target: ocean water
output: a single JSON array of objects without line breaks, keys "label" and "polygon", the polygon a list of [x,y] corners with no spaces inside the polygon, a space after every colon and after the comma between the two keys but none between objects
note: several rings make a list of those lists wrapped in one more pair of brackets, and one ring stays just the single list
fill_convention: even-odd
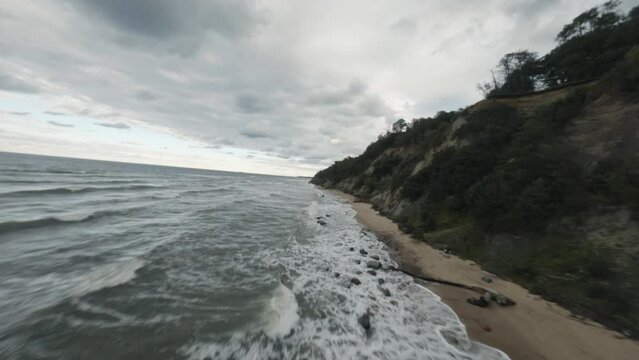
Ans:
[{"label": "ocean water", "polygon": [[[508,359],[502,352],[470,341],[456,315],[433,294],[401,273],[379,270],[376,276],[366,273],[366,256],[359,254],[359,248],[380,256],[384,266],[394,265],[382,243],[356,223],[354,210],[338,198],[322,192],[303,179],[0,153],[0,359],[433,359]],[[367,334],[357,319],[368,311],[372,330]],[[390,297],[380,291],[379,278],[383,278]],[[353,276],[361,281],[360,286],[350,283]],[[327,221],[324,227],[317,222],[318,216]]]}]

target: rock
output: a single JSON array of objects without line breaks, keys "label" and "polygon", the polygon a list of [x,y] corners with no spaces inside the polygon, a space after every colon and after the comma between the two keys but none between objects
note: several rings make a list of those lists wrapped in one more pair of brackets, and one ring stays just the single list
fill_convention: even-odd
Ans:
[{"label": "rock", "polygon": [[482,297],[483,298],[485,302],[490,303],[493,297],[492,296],[490,292],[485,292]]},{"label": "rock", "polygon": [[371,258],[375,260],[378,260],[379,262],[380,258],[379,255],[370,255],[370,259]]},{"label": "rock", "polygon": [[362,249],[359,250],[360,254],[365,255],[369,254],[368,253],[366,250]]},{"label": "rock", "polygon": [[355,274],[361,275],[362,273],[363,272],[359,270],[355,272],[357,273]]},{"label": "rock", "polygon": [[336,278],[340,277],[340,273],[339,272],[335,272],[334,275],[335,279]]},{"label": "rock", "polygon": [[482,297],[478,297],[480,298],[468,298],[467,301],[469,304],[484,308],[485,307],[486,307],[490,304]]},{"label": "rock", "polygon": [[492,283],[493,279],[491,277],[487,276],[483,276],[482,278],[482,282],[483,281],[487,283]]},{"label": "rock", "polygon": [[317,223],[323,226],[327,225],[327,222],[323,220],[318,220]]},{"label": "rock", "polygon": [[382,278],[378,278],[378,281],[379,285],[383,285],[385,282],[386,281]]},{"label": "rock", "polygon": [[368,270],[367,272],[372,275],[375,276],[377,275],[375,274],[377,274],[375,270]]},{"label": "rock", "polygon": [[391,300],[390,303],[395,306],[398,306],[398,302],[395,300]]},{"label": "rock", "polygon": [[350,280],[352,284],[359,285],[361,284],[361,282],[358,278],[354,277],[352,278],[350,279],[352,280]]},{"label": "rock", "polygon": [[361,260],[357,259],[354,261],[358,264],[361,264]]},{"label": "rock", "polygon": [[358,319],[358,323],[364,328],[367,333],[367,335],[371,328],[370,315],[368,311],[365,314],[361,315]]},{"label": "rock", "polygon": [[356,249],[354,247],[350,247],[349,250],[349,251],[353,251]]},{"label": "rock", "polygon": [[369,260],[366,265],[368,266],[366,267],[376,270],[381,268],[381,264],[379,261],[373,260]]},{"label": "rock", "polygon": [[329,214],[324,215],[327,217],[331,217],[331,215]]},{"label": "rock", "polygon": [[380,290],[385,296],[390,297],[391,295],[391,293],[389,289],[381,287],[379,287]]},{"label": "rock", "polygon": [[498,305],[503,306],[512,306],[516,304],[513,300],[502,295],[493,295],[493,299]]}]

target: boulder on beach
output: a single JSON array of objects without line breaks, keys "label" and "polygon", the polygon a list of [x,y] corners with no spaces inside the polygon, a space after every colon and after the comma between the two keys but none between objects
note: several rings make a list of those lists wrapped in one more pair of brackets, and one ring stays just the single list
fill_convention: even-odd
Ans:
[{"label": "boulder on beach", "polygon": [[380,262],[375,260],[368,260],[366,266],[367,264],[367,267],[375,270],[380,269],[382,266]]},{"label": "boulder on beach", "polygon": [[485,297],[480,297],[478,298],[468,298],[467,301],[469,304],[484,308],[485,306],[486,308],[489,304],[490,303],[483,298]]},{"label": "boulder on beach", "polygon": [[322,221],[321,219],[317,221],[317,223],[323,226],[327,225],[327,222],[323,220]]},{"label": "boulder on beach", "polygon": [[362,249],[359,250],[360,254],[365,255],[369,254],[368,253],[366,250]]}]

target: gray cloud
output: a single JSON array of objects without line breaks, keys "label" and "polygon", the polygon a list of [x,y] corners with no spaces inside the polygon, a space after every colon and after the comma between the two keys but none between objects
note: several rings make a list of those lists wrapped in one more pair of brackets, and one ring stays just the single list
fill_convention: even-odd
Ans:
[{"label": "gray cloud", "polygon": [[55,121],[48,121],[49,124],[55,126],[59,127],[63,127],[70,128],[75,126],[72,124],[63,123]]},{"label": "gray cloud", "polygon": [[[261,20],[254,1],[246,0],[227,1],[223,0],[112,0],[107,1],[99,0],[72,0],[77,6],[78,10],[90,17],[104,21],[110,26],[124,33],[137,35],[141,37],[163,42],[170,41],[173,50],[184,55],[191,55],[200,48],[201,43],[209,31],[213,32],[221,36],[236,39],[251,35],[256,29]],[[125,44],[132,40],[124,38],[120,43]]]},{"label": "gray cloud", "polygon": [[144,101],[153,101],[158,99],[158,95],[151,91],[147,90],[141,90],[136,92],[134,96],[138,99]]},{"label": "gray cloud", "polygon": [[66,114],[61,112],[49,111],[45,111],[45,115],[46,114],[54,116],[65,116]]},{"label": "gray cloud", "polygon": [[236,97],[235,100],[237,107],[241,112],[250,113],[257,113],[266,112],[270,110],[271,106],[266,99],[264,99],[252,94],[241,94]]},{"label": "gray cloud", "polygon": [[4,74],[0,74],[0,89],[15,92],[31,94],[35,94],[39,92],[39,88],[38,87],[23,80],[10,75]]},{"label": "gray cloud", "polygon": [[30,113],[28,112],[19,112],[15,111],[13,112],[9,112],[9,114],[19,116],[23,116],[30,115]]},{"label": "gray cloud", "polygon": [[252,139],[265,138],[269,138],[272,136],[271,135],[264,131],[253,129],[245,129],[240,131],[240,134],[244,136]]},{"label": "gray cloud", "polygon": [[100,126],[110,128],[111,128],[124,130],[132,128],[128,125],[123,123],[107,123],[101,122],[103,123],[97,122],[93,124]]},{"label": "gray cloud", "polygon": [[390,28],[395,31],[404,32],[404,33],[413,34],[417,31],[417,22],[414,18],[408,17],[402,17],[392,24],[391,24]]}]

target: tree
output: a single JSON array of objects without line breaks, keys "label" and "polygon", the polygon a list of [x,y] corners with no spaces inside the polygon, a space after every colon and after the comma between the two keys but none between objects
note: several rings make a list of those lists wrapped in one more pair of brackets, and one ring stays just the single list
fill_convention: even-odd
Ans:
[{"label": "tree", "polygon": [[617,24],[624,19],[619,13],[618,8],[620,4],[620,0],[610,0],[599,6],[594,7],[582,13],[573,19],[573,21],[569,24],[565,25],[555,39],[560,43],[564,43],[572,38],[583,35],[594,30],[606,28]]},{"label": "tree", "polygon": [[[478,89],[483,92],[488,98],[492,95],[518,93],[530,91],[534,91],[538,73],[538,55],[534,52],[523,50],[519,50],[505,55],[501,58],[495,71],[491,71],[493,79],[492,84],[488,83],[478,84]],[[496,72],[501,80],[497,80],[495,73]]]},{"label": "tree", "polygon": [[403,132],[407,129],[408,125],[406,121],[403,119],[398,119],[392,126],[392,132],[394,133],[398,133]]}]

